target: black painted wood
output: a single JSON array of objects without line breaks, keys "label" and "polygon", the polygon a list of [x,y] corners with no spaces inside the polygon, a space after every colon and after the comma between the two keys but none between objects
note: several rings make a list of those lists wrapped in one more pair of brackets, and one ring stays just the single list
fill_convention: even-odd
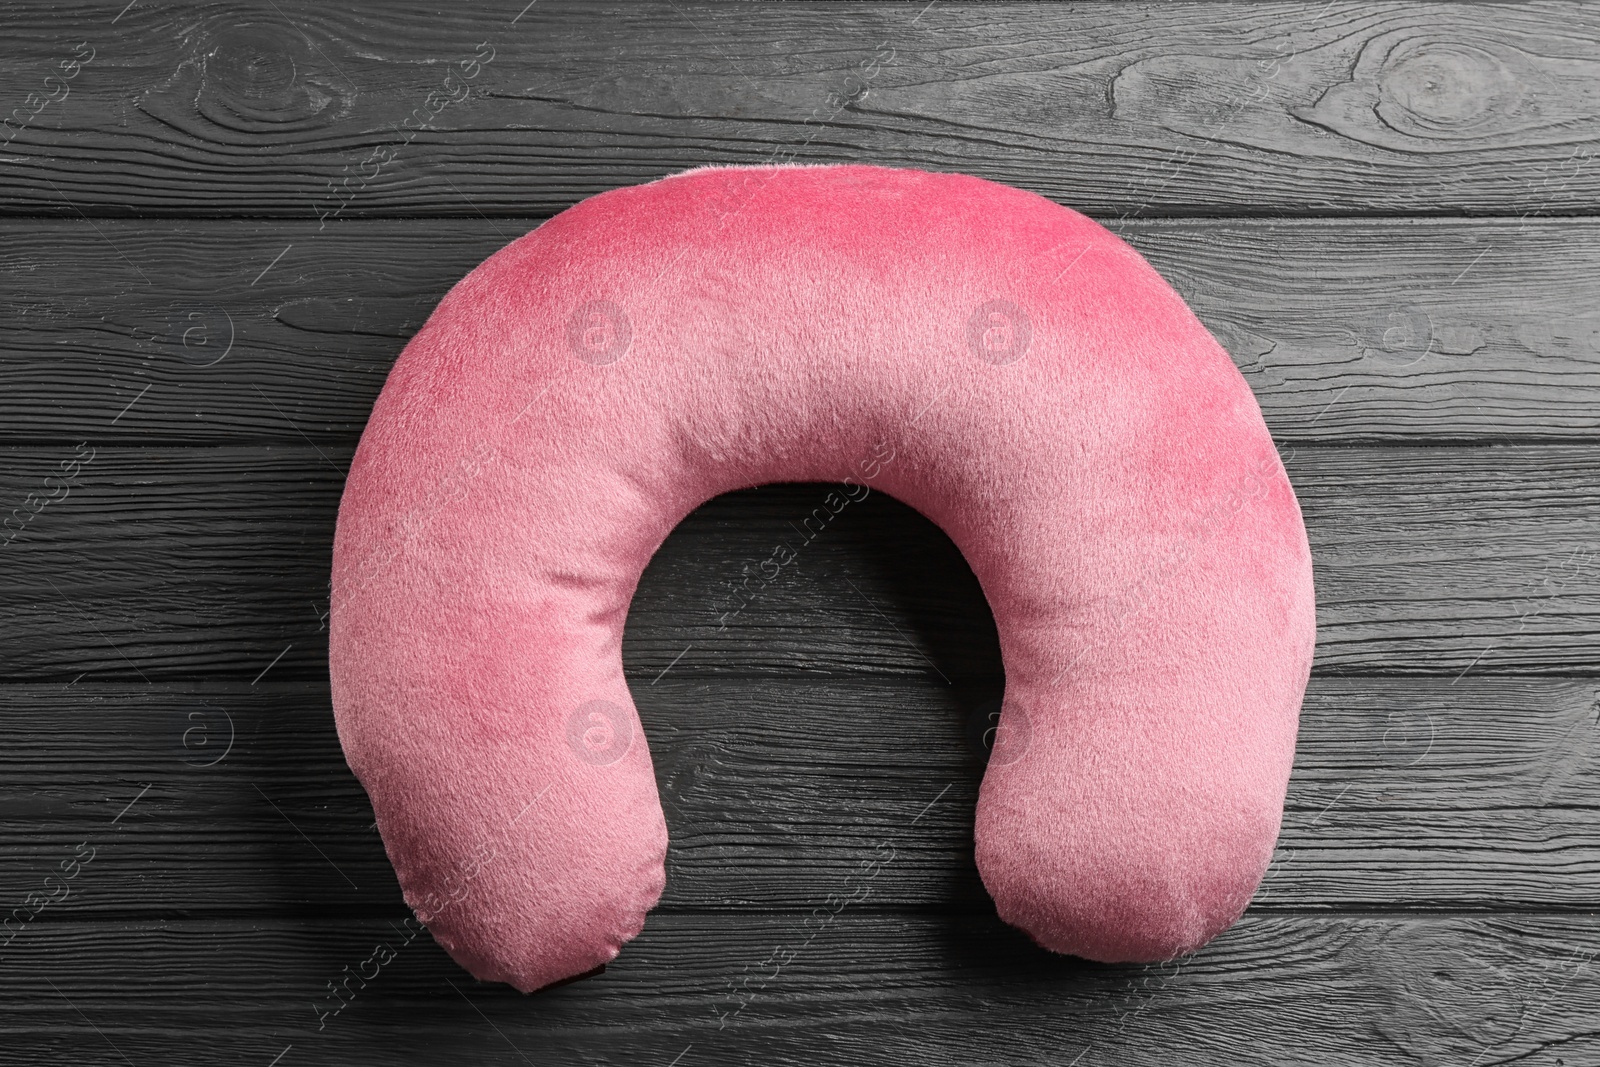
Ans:
[{"label": "black painted wood", "polygon": [[[28,447],[6,448],[0,500],[58,492],[1,552],[10,577],[10,609],[0,619],[0,679],[151,678],[325,674],[328,570],[333,526],[349,450],[304,444],[200,448]],[[1313,544],[1319,602],[1318,672],[1459,673],[1486,670],[1565,674],[1600,671],[1600,450],[1592,446],[1516,446],[1473,448],[1343,448],[1299,446],[1285,454]],[[633,602],[624,646],[633,675],[648,678],[672,665],[675,674],[818,673],[990,678],[1001,672],[991,619],[972,574],[943,533],[909,509],[879,493],[843,511],[812,539],[797,528],[828,491],[822,486],[783,486],[720,497],[688,517],[652,560]],[[742,583],[781,541],[798,557],[772,584]],[[77,455],[88,456],[73,485],[46,480]]]},{"label": "black painted wood", "polygon": [[[253,437],[293,442],[354,440],[396,354],[452,284],[477,263],[540,220],[473,218],[459,221],[297,222],[142,222],[55,220],[10,223],[0,252],[0,277],[12,298],[0,308],[0,439],[207,442]],[[1600,426],[1600,220],[1416,220],[1353,223],[1318,220],[1133,220],[1117,229],[1172,282],[1229,351],[1256,391],[1273,434],[1285,442],[1596,440]]]},{"label": "black painted wood", "polygon": [[[8,7],[8,62],[0,96],[28,120],[4,148],[5,210],[20,214],[246,215],[300,218],[551,213],[586,195],[700,164],[861,161],[972,173],[1008,182],[1112,218],[1190,214],[1592,214],[1600,187],[1600,122],[1593,105],[1600,20],[1591,6],[1312,2],[1163,4],[787,3],[757,9],[726,3],[591,4],[573,0],[443,6],[415,1],[362,9],[288,0],[271,3],[137,4],[115,20],[99,6],[65,10],[46,0]],[[77,53],[92,59],[56,84]]]},{"label": "black painted wood", "polygon": [[[0,420],[0,513],[24,528],[0,549],[0,917],[36,898],[63,861],[91,854],[60,900],[0,936],[0,1064],[865,1063],[1598,1063],[1600,848],[1600,488],[1596,176],[1599,8],[1592,4],[1224,3],[690,3],[329,6],[296,1],[62,6],[26,0],[0,16]],[[700,164],[792,160],[955,169],[1017,184],[1093,214],[1150,258],[1223,342],[1257,393],[1305,510],[1318,572],[1320,642],[1276,861],[1242,923],[1181,965],[1105,968],[1047,954],[996,920],[971,860],[971,812],[985,757],[976,740],[1003,682],[991,620],[970,574],[942,533],[881,495],[855,506],[802,551],[799,565],[719,629],[733,583],[817,502],[819,487],[776,487],[711,501],[676,530],[642,580],[623,647],[673,838],[664,906],[604,974],[531,997],[474,983],[422,934],[403,944],[407,912],[333,730],[326,683],[326,565],[344,465],[392,359],[453,281],[495,248],[584,196]],[[865,883],[860,862],[887,841],[896,859]],[[814,938],[805,923],[846,895],[852,901]],[[366,981],[379,943],[399,952]]]},{"label": "black painted wood", "polygon": [[[363,792],[342,762],[325,683],[102,684],[85,681],[70,687],[16,684],[0,688],[0,732],[17,740],[0,757],[0,899],[22,898],[84,840],[99,851],[59,916],[406,916]],[[676,679],[634,682],[672,839],[665,910],[804,908],[890,845],[897,857],[874,882],[875,903],[984,910],[988,905],[972,859],[972,815],[986,754],[981,739],[996,706],[997,685],[948,686],[936,679]],[[1588,832],[1600,808],[1600,777],[1586,738],[1600,713],[1600,680],[1520,680],[1469,676],[1463,679],[1316,678],[1310,690],[1277,860],[1254,906],[1263,912],[1323,908],[1587,910],[1600,894],[1600,846]]]},{"label": "black painted wood", "polygon": [[527,999],[504,986],[478,987],[423,935],[406,944],[404,927],[382,921],[56,923],[27,931],[0,969],[0,990],[9,1008],[5,1052],[19,1062],[122,1062],[182,1065],[265,1064],[290,1047],[281,1063],[643,1063],[874,1064],[1164,1062],[1176,1052],[1186,1061],[1238,1064],[1504,1063],[1587,1064],[1600,1052],[1593,1025],[1600,999],[1590,962],[1600,950],[1600,925],[1593,916],[1248,916],[1198,957],[1166,965],[1108,967],[1045,954],[991,916],[867,908],[857,904],[811,935],[806,912],[659,915],[604,974]]}]

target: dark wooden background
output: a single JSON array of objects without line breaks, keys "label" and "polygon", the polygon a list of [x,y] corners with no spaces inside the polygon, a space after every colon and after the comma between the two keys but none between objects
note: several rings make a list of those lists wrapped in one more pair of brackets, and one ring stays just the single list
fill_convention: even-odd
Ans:
[{"label": "dark wooden background", "polygon": [[[0,1062],[8,1064],[601,1064],[1600,1064],[1600,772],[1600,159],[1600,6],[1333,2],[1144,4],[782,3],[327,5],[295,0],[174,6],[9,2],[0,9],[0,286],[0,504],[28,520],[0,553],[0,907]],[[1248,376],[1284,453],[1314,544],[1321,636],[1277,860],[1244,920],[1193,958],[1159,967],[1093,965],[1044,953],[996,919],[970,858],[982,726],[1002,683],[992,622],[970,573],[938,530],[881,495],[850,509],[723,632],[730,585],[821,498],[821,486],[774,487],[712,501],[679,527],[646,574],[629,620],[624,658],[654,754],[673,843],[663,904],[605,974],[532,997],[474,982],[424,936],[405,942],[406,909],[332,727],[326,675],[327,574],[342,474],[390,363],[450,285],[497,247],[587,195],[701,164],[795,159],[960,170],[1030,189],[1096,216],[1142,251],[1188,299]],[[834,926],[811,939],[803,917],[839,906]]]}]

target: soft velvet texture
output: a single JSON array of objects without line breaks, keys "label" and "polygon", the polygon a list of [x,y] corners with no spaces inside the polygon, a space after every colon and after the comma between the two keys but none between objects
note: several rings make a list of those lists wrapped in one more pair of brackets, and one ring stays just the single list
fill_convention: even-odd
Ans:
[{"label": "soft velvet texture", "polygon": [[1036,195],[970,177],[863,166],[706,168],[589,198],[501,250],[454,287],[395,364],[358,448],[340,509],[333,561],[330,667],[338,731],[350,765],[367,789],[407,901],[452,956],[476,976],[531,990],[603,965],[639,930],[663,888],[667,835],[646,741],[624,678],[619,646],[640,572],[676,523],[711,496],[768,482],[848,482],[840,494],[885,491],[938,523],[965,555],[993,610],[1007,679],[998,742],[978,795],[975,860],[1001,916],[1050,949],[1104,961],[1159,960],[1194,949],[1240,916],[1266,867],[1276,839],[1315,632],[1311,565],[1300,511],[1250,390],[1225,353],[1175,293],[1135,252],[1091,220]]}]

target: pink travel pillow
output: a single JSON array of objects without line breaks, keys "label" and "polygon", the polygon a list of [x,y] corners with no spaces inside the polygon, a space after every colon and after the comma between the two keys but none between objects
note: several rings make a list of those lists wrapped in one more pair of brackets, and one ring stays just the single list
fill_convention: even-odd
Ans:
[{"label": "pink travel pillow", "polygon": [[1155,961],[1196,949],[1242,914],[1274,849],[1315,638],[1309,546],[1296,500],[1248,385],[1179,296],[1129,247],[1089,219],[1033,194],[967,176],[854,166],[705,168],[586,199],[496,253],[453,288],[394,365],[356,453],[340,510],[333,558],[330,669],[338,732],[350,765],[367,790],[406,900],[441,945],[475,976],[533,990],[604,965],[639,931],[664,888],[668,838],[647,744],[622,669],[623,626],[641,571],[676,524],[711,496],[772,482],[842,482],[841,495],[881,489],[936,522],[966,557],[993,610],[1006,676],[999,736],[978,796],[975,861],[1000,915],[1049,949],[1102,961]]}]

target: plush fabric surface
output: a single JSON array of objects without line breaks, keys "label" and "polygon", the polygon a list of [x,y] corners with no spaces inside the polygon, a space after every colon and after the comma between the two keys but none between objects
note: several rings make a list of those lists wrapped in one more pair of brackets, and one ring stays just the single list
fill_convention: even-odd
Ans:
[{"label": "plush fabric surface", "polygon": [[716,493],[780,481],[847,481],[840,493],[887,492],[941,525],[969,562],[995,615],[1007,680],[999,737],[981,788],[976,821],[976,863],[1002,917],[1050,949],[1104,961],[1159,960],[1197,948],[1242,913],[1274,850],[1315,633],[1309,548],[1296,501],[1250,391],[1228,357],[1169,286],[1132,250],[1092,221],[1035,195],[966,176],[842,166],[701,169],[583,201],[492,256],[448,294],[393,368],[356,454],[341,507],[333,559],[330,669],[339,734],[350,764],[368,791],[407,900],[442,945],[474,975],[532,990],[604,964],[638,931],[663,888],[667,835],[645,737],[623,676],[619,647],[632,593],[650,556],[683,516]]}]

